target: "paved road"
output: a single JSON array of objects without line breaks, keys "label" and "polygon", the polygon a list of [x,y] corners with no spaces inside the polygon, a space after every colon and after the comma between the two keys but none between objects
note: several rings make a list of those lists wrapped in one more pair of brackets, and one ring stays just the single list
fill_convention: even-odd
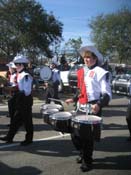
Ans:
[{"label": "paved road", "polygon": [[[79,168],[80,165],[76,164],[75,160],[77,155],[77,153],[70,139],[70,135],[66,134],[63,136],[58,132],[54,131],[48,124],[44,124],[43,120],[40,115],[40,107],[41,103],[36,103],[33,107],[33,117],[35,133],[34,134],[34,142],[32,145],[25,147],[21,147],[18,143],[24,139],[25,132],[23,128],[20,129],[18,133],[15,137],[13,144],[6,144],[0,141],[0,174],[3,175],[63,175],[77,175],[88,174],[86,173],[82,173]],[[125,118],[128,99],[125,97],[118,96],[114,96],[112,101],[108,107],[104,109],[103,114],[103,124],[102,137],[101,142],[95,144],[94,159],[94,169],[87,173],[90,175],[106,175],[104,174],[113,175],[127,175],[131,174],[131,144],[126,141],[127,136],[128,138],[128,132],[126,123]],[[5,135],[8,129],[7,125],[10,119],[5,116],[7,113],[7,106],[0,105],[0,135]],[[65,110],[69,110],[73,109],[73,106],[65,106]]]}]

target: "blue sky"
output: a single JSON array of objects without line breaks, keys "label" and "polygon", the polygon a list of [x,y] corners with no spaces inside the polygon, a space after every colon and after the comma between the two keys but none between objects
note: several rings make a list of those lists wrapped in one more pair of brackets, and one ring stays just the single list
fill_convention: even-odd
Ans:
[{"label": "blue sky", "polygon": [[100,14],[107,14],[112,13],[117,11],[123,7],[127,7],[131,9],[131,0],[37,0],[44,8],[47,12],[48,13],[53,12],[54,16],[60,21],[63,23],[63,34],[64,42],[67,42],[69,38],[76,38],[81,37],[83,42],[83,45],[90,44],[91,44],[90,37],[90,33],[91,31],[89,27],[88,26],[89,20],[93,18],[91,17],[95,17]]}]

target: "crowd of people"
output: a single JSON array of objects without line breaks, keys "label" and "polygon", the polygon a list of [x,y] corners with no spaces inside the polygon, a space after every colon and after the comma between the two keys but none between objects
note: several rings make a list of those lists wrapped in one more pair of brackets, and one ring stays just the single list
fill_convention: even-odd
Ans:
[{"label": "crowd of people", "polygon": [[[93,115],[101,118],[102,108],[108,105],[112,98],[109,71],[108,71],[101,67],[103,61],[103,57],[99,51],[93,46],[85,46],[80,49],[79,52],[84,63],[83,67],[77,71],[77,88],[76,92],[73,97],[65,100],[68,105],[71,103],[76,103],[75,107],[76,115],[82,115],[89,116]],[[20,55],[15,57],[8,65],[10,74],[9,72],[8,78],[9,82],[8,89],[11,94],[11,96],[8,102],[10,121],[9,129],[7,135],[4,137],[0,137],[0,140],[4,141],[7,143],[12,143],[14,137],[18,130],[21,125],[24,125],[26,131],[25,140],[20,144],[25,146],[31,144],[33,141],[33,135],[34,131],[33,127],[32,112],[33,99],[32,94],[32,86],[33,78],[28,71],[27,66],[29,61],[25,56]],[[94,137],[94,128],[90,130],[90,134],[83,132],[81,133],[71,132],[71,138],[72,142],[77,150],[79,151],[79,155],[76,161],[81,164],[80,169],[84,172],[88,171],[92,169],[94,145],[95,141],[100,141],[100,139],[96,140]],[[45,92],[45,103],[47,104],[51,102],[50,98],[59,99],[58,88],[60,81],[60,67],[53,61],[50,68],[51,72],[51,76],[44,82]],[[129,140],[131,141],[131,113],[129,109],[127,120],[127,122],[130,134]],[[65,60],[62,60],[62,63],[66,64]],[[61,104],[60,102],[56,100],[55,102]]]}]

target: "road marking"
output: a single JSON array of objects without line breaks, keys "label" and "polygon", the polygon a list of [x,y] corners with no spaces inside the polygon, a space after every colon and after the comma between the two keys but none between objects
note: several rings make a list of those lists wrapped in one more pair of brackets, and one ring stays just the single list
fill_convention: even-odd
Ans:
[{"label": "road marking", "polygon": [[0,105],[0,108],[7,108],[7,105]]},{"label": "road marking", "polygon": [[[36,142],[43,141],[50,140],[58,138],[65,137],[69,136],[71,134],[59,134],[61,135],[49,137],[40,139],[36,139],[32,141],[34,142]],[[21,144],[19,143],[11,143],[13,144],[8,144],[0,146],[0,149],[9,148],[13,147],[18,146]]]}]

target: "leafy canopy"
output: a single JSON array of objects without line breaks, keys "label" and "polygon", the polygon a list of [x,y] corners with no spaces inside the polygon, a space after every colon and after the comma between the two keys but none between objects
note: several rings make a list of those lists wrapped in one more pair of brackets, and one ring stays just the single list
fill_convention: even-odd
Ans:
[{"label": "leafy canopy", "polygon": [[90,22],[89,26],[91,27],[92,31],[91,38],[98,48],[103,54],[104,55],[109,57],[110,58],[115,59],[121,63],[128,63],[129,60],[131,56],[131,44],[130,46],[131,40],[131,11],[125,8],[120,10],[117,13],[105,15],[100,15],[98,16]]},{"label": "leafy canopy", "polygon": [[47,56],[51,56],[52,54],[51,50],[49,49],[51,44],[56,43],[61,41],[62,37],[63,24],[58,20],[57,20],[53,14],[54,13],[47,14],[46,10],[37,2],[34,0],[1,0],[0,3],[0,56],[4,56],[10,58],[14,57],[17,53],[23,53],[23,52],[33,57],[43,54]]}]

